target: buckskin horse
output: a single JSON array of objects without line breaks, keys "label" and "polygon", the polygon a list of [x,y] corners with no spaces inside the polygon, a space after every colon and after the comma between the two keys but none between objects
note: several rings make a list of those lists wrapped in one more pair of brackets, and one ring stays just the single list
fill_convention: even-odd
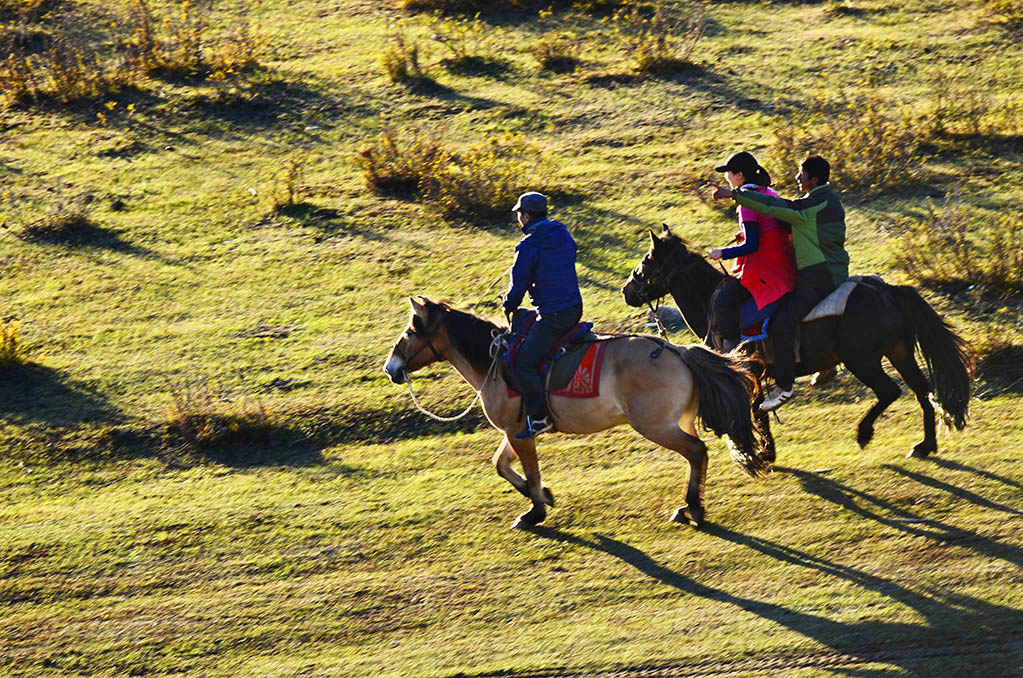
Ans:
[{"label": "buckskin horse", "polygon": [[[751,405],[757,390],[755,377],[736,360],[698,346],[680,347],[653,337],[630,335],[599,339],[607,342],[599,378],[599,395],[592,398],[573,398],[551,395],[549,405],[558,431],[577,434],[591,433],[627,423],[647,439],[684,456],[690,467],[685,502],[670,519],[698,527],[704,518],[703,490],[708,462],[707,447],[696,434],[697,421],[718,435],[728,435],[733,442],[732,457],[750,476],[765,473],[768,465],[760,458],[754,436]],[[411,300],[411,319],[393,346],[383,370],[396,385],[406,382],[409,374],[437,361],[448,361],[477,392],[489,422],[505,434],[492,459],[496,472],[533,503],[531,509],[518,517],[512,527],[534,527],[546,519],[546,506],[554,506],[554,496],[542,483],[534,439],[516,440],[513,435],[525,425],[519,397],[510,397],[502,371],[499,339],[507,329],[465,311],[421,297]],[[516,456],[521,462],[524,478],[510,466]]]},{"label": "buckskin horse", "polygon": [[[908,456],[923,458],[936,451],[935,410],[930,398],[932,388],[945,423],[961,431],[966,423],[975,360],[968,345],[911,286],[892,286],[881,281],[871,285],[857,285],[850,294],[842,317],[826,317],[801,324],[799,344],[801,356],[796,365],[797,375],[808,375],[827,370],[840,363],[875,393],[877,401],[858,424],[857,441],[862,449],[873,437],[875,419],[902,394],[900,387],[884,371],[880,358],[886,357],[914,394],[923,412],[924,439],[914,446]],[[650,248],[621,290],[627,304],[636,307],[671,294],[691,330],[709,344],[711,297],[727,275],[715,268],[665,224],[661,236],[650,230]],[[758,412],[757,421],[765,446],[761,456],[773,462],[775,454],[767,413]],[[925,377],[914,356],[918,344],[931,378]]]}]

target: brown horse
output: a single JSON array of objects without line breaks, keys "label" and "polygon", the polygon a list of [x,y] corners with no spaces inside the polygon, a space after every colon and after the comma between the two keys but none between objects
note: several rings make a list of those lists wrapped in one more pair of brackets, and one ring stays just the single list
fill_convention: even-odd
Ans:
[{"label": "brown horse", "polygon": [[[697,436],[696,421],[720,436],[726,433],[733,441],[732,457],[745,471],[755,476],[767,471],[768,464],[758,456],[753,432],[751,404],[756,395],[756,379],[735,360],[699,346],[679,347],[652,337],[630,335],[608,338],[599,379],[599,396],[588,399],[550,396],[550,409],[558,431],[580,434],[591,433],[626,423],[651,441],[681,454],[690,463],[686,503],[672,515],[672,520],[699,526],[705,513],[702,496],[707,466],[707,447]],[[480,395],[485,414],[491,423],[505,434],[493,458],[497,473],[533,502],[531,510],[519,516],[513,527],[532,527],[546,519],[546,505],[554,506],[554,496],[542,484],[534,439],[516,440],[513,434],[524,426],[520,397],[510,398],[498,362],[495,338],[507,330],[474,315],[420,297],[411,300],[411,320],[394,345],[384,369],[393,383],[405,383],[409,374],[437,361],[448,361]],[[518,456],[526,478],[512,469],[511,462]]]}]

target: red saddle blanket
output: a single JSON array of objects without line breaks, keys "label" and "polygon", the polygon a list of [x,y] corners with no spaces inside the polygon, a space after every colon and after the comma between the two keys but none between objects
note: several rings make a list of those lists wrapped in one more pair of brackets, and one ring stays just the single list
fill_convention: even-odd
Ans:
[{"label": "red saddle blanket", "polygon": [[[566,385],[550,392],[551,395],[580,398],[590,398],[599,396],[599,382],[604,350],[606,346],[607,341],[597,341],[589,344],[570,379]],[[509,398],[519,397],[519,393],[508,387],[507,392]],[[556,384],[558,361],[555,361],[555,365],[550,368],[556,372],[552,377],[552,382]]]}]

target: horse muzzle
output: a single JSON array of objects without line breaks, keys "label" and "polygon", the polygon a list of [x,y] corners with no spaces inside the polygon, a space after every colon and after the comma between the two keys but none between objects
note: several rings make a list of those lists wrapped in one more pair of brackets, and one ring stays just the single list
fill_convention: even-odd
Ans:
[{"label": "horse muzzle", "polygon": [[626,304],[631,307],[638,307],[643,305],[644,301],[640,292],[637,288],[640,286],[631,278],[621,290]]},{"label": "horse muzzle", "polygon": [[404,383],[409,379],[405,368],[405,362],[397,356],[391,355],[383,369],[393,383],[398,384]]}]

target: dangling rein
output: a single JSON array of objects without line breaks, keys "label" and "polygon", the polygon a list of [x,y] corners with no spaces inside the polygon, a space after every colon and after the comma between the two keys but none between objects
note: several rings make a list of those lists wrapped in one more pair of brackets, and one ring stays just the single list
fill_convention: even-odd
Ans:
[{"label": "dangling rein", "polygon": [[491,365],[480,387],[476,392],[475,396],[468,406],[459,414],[452,417],[443,417],[426,410],[418,401],[411,385],[411,375],[406,373],[406,381],[413,403],[420,412],[437,421],[444,422],[453,422],[465,417],[481,398],[483,388],[488,380],[492,377],[496,378],[496,369],[499,362],[501,341],[507,333],[502,333],[495,329],[492,333],[493,338],[489,350],[492,360]]}]

